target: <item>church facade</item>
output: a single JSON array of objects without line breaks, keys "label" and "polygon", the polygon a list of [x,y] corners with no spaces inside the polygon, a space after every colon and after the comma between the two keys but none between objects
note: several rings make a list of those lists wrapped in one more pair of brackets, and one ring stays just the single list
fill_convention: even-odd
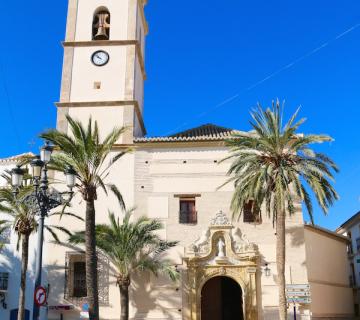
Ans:
[{"label": "church facade", "polygon": [[[271,219],[252,210],[252,204],[248,206],[239,220],[231,220],[230,203],[234,188],[230,184],[219,188],[226,180],[229,161],[220,162],[229,154],[224,142],[234,130],[208,123],[167,137],[147,137],[143,118],[145,69],[145,43],[148,27],[144,11],[147,0],[69,0],[66,38],[63,43],[64,57],[60,100],[57,104],[57,129],[68,132],[65,115],[87,122],[90,117],[97,121],[103,136],[115,127],[124,126],[128,128],[116,145],[114,152],[130,147],[134,150],[114,166],[108,179],[119,187],[128,208],[134,207],[136,216],[144,215],[162,220],[165,226],[160,235],[163,239],[179,241],[179,245],[170,252],[169,256],[182,276],[177,284],[161,277],[157,278],[149,274],[142,274],[132,280],[130,319],[238,320],[278,319],[278,295],[275,248],[276,236]],[[288,284],[306,288],[309,298],[293,304],[289,301],[289,315],[295,310],[300,319],[351,319],[353,314],[352,291],[348,283],[346,257],[347,238],[323,229],[304,224],[301,204],[297,203],[296,214],[287,218],[287,240],[286,279]],[[41,314],[51,320],[74,320],[86,315],[85,262],[83,248],[67,245],[65,237],[63,246],[46,242],[44,256],[45,271],[43,282],[50,287],[48,306]],[[120,297],[110,262],[99,254],[99,282],[100,316],[102,320],[120,319]],[[108,209],[122,215],[115,198],[101,193],[96,203],[97,223],[107,223]],[[78,214],[84,213],[84,203],[76,195],[71,210]],[[73,231],[83,230],[84,226],[64,217],[62,223]]]}]

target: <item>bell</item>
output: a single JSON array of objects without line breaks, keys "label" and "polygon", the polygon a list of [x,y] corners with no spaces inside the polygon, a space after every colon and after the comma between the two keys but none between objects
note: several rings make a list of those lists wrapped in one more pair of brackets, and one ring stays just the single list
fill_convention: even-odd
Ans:
[{"label": "bell", "polygon": [[109,40],[108,28],[109,29],[110,28],[110,24],[108,22],[109,14],[107,13],[98,13],[97,16],[97,22],[94,26],[94,29],[97,29],[97,31],[93,38],[95,39],[93,40]]},{"label": "bell", "polygon": [[109,40],[109,38],[106,31],[106,28],[102,27],[99,27],[97,32],[95,36],[94,35],[94,40]]}]

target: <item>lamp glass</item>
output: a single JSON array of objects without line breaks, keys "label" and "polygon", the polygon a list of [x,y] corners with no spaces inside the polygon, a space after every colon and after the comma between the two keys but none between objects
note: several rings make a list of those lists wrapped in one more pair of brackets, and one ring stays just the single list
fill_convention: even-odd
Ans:
[{"label": "lamp glass", "polygon": [[72,166],[68,166],[65,171],[66,181],[66,183],[69,189],[71,189],[75,187],[76,181],[76,172]]},{"label": "lamp glass", "polygon": [[75,174],[71,173],[66,173],[66,184],[70,189],[74,188],[75,184],[76,177]]},{"label": "lamp glass", "polygon": [[12,186],[15,187],[20,187],[22,184],[24,173],[21,168],[17,167],[18,168],[14,168],[11,173],[11,178]]},{"label": "lamp glass", "polygon": [[41,174],[41,171],[42,167],[38,166],[33,166],[32,169],[32,174],[34,178],[40,178]]},{"label": "lamp glass", "polygon": [[41,176],[42,169],[44,165],[44,162],[40,160],[40,157],[36,157],[31,163],[32,171],[33,178],[40,178]]},{"label": "lamp glass", "polygon": [[41,149],[40,152],[40,159],[45,163],[46,163],[50,162],[53,149],[53,147],[49,145],[48,141]]}]

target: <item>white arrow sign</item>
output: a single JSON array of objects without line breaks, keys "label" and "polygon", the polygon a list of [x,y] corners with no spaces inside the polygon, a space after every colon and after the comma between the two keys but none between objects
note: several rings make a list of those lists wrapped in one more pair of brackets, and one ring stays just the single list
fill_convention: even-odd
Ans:
[{"label": "white arrow sign", "polygon": [[287,290],[286,295],[290,297],[291,296],[293,296],[298,297],[296,296],[305,297],[310,296],[310,292],[308,291],[288,291]]},{"label": "white arrow sign", "polygon": [[310,304],[311,302],[311,298],[309,297],[298,298],[300,297],[296,298],[289,298],[287,299],[288,303],[293,303],[306,304]]},{"label": "white arrow sign", "polygon": [[310,290],[310,285],[308,284],[293,284],[289,285],[286,285],[286,289],[287,291],[300,290]]}]

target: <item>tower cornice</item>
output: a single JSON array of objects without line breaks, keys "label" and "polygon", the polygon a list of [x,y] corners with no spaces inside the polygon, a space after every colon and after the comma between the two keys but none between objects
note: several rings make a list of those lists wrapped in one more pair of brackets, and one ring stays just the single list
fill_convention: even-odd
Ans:
[{"label": "tower cornice", "polygon": [[105,107],[114,106],[112,107],[121,106],[129,106],[133,105],[141,127],[145,136],[146,130],[145,125],[143,119],[142,113],[141,113],[138,101],[134,100],[121,100],[119,101],[98,101],[76,102],[56,102],[55,105],[59,108],[70,108],[68,107],[74,108]]}]

